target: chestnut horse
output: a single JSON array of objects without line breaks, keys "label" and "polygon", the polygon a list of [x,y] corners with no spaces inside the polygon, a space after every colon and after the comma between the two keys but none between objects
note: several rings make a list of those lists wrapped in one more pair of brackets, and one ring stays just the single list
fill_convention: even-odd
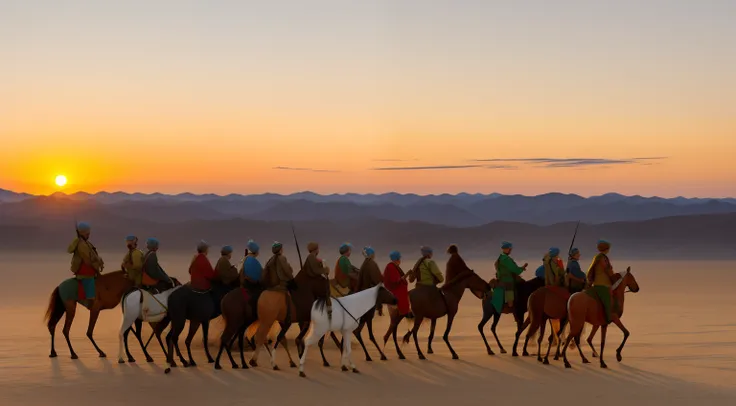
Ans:
[{"label": "chestnut horse", "polygon": [[[535,278],[527,281],[519,278],[516,283],[514,306],[509,309],[505,304],[502,313],[499,313],[493,305],[491,301],[492,296],[489,294],[482,302],[483,315],[482,319],[478,325],[478,330],[484,342],[489,356],[494,354],[483,332],[483,329],[492,316],[494,320],[491,326],[491,330],[502,354],[507,353],[499,339],[496,332],[496,328],[501,318],[502,314],[513,314],[517,327],[512,355],[518,357],[517,348],[520,335],[528,326],[524,319],[527,312],[527,305],[529,296],[535,291],[544,285],[544,278]],[[525,345],[523,353],[524,357],[528,355]],[[495,282],[491,280],[491,286]]]},{"label": "chestnut horse", "polygon": [[259,297],[257,306],[258,322],[259,323],[255,338],[256,343],[254,352],[249,362],[250,366],[257,367],[257,359],[262,347],[266,345],[267,336],[274,323],[278,321],[281,326],[281,330],[276,339],[273,348],[267,348],[270,354],[270,362],[273,370],[279,370],[276,360],[276,344],[282,341],[292,368],[296,367],[284,338],[292,322],[296,317],[296,309],[291,298],[291,292],[286,291],[266,290]]},{"label": "chestnut horse", "polygon": [[424,318],[431,319],[430,333],[428,339],[428,354],[434,353],[431,346],[434,335],[437,319],[447,316],[447,325],[443,338],[451,353],[453,359],[460,359],[450,344],[449,337],[454,318],[458,311],[460,301],[466,289],[470,290],[475,296],[481,299],[490,291],[490,285],[473,271],[467,271],[456,276],[453,280],[446,283],[440,289],[436,290],[431,287],[416,287],[409,292],[411,307],[415,317],[412,330],[404,335],[403,342],[408,343],[412,334],[420,361],[426,359],[419,346],[417,335],[419,329]]},{"label": "chestnut horse", "polygon": [[[532,293],[529,297],[528,305],[529,309],[529,329],[527,333],[524,348],[526,349],[529,340],[539,331],[538,340],[538,349],[537,360],[545,365],[549,364],[549,355],[556,338],[557,338],[557,347],[555,360],[559,360],[561,340],[560,336],[566,327],[568,315],[567,312],[567,302],[570,296],[569,292],[566,288],[555,286],[545,286]],[[551,329],[548,348],[545,357],[542,359],[542,344],[546,324],[548,320],[560,320],[560,325],[558,333],[552,327]]]},{"label": "chestnut horse", "polygon": [[[75,278],[71,278],[64,281],[55,288],[51,294],[45,318],[51,338],[51,345],[50,358],[58,357],[54,347],[55,329],[62,316],[66,315],[63,333],[69,348],[72,359],[79,359],[71,345],[69,334],[75,315],[78,299],[79,281]],[[96,297],[92,308],[88,309],[90,313],[88,328],[86,334],[101,358],[105,359],[106,355],[97,345],[93,337],[94,330],[100,311],[115,308],[121,301],[122,296],[133,288],[133,281],[128,279],[124,271],[115,271],[96,277],[95,282]],[[136,337],[141,341],[139,333]]]},{"label": "chestnut horse", "polygon": [[[585,292],[580,292],[572,295],[567,305],[570,328],[570,333],[567,338],[562,352],[565,368],[572,368],[566,356],[566,352],[571,340],[575,339],[583,363],[590,363],[583,354],[579,344],[583,326],[586,322],[592,325],[594,329],[590,337],[600,326],[602,334],[601,338],[600,361],[601,368],[607,368],[603,358],[607,329],[602,304],[597,300]],[[624,274],[616,274],[620,276],[612,286],[612,321],[623,333],[623,340],[617,350],[617,359],[620,363],[622,359],[621,352],[630,334],[620,320],[624,307],[624,303],[626,288],[635,293],[639,291],[639,286],[629,267]]]}]

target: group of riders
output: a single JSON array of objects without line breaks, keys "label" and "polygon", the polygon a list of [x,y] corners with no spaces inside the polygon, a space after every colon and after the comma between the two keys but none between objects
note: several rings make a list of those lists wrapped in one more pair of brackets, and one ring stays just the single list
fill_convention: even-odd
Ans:
[{"label": "group of riders", "polygon": [[[389,311],[403,317],[411,317],[408,283],[416,281],[416,287],[422,289],[437,289],[440,283],[449,283],[462,273],[470,270],[460,256],[456,245],[451,245],[446,252],[450,255],[444,276],[433,258],[433,249],[425,246],[421,248],[421,256],[409,272],[404,272],[401,267],[402,256],[399,251],[389,253],[389,261],[382,274],[375,260],[375,250],[369,246],[362,249],[364,260],[360,269],[351,263],[352,245],[346,242],[339,247],[339,258],[335,264],[333,278],[329,274],[329,268],[319,256],[319,243],[311,242],[307,246],[309,253],[301,268],[307,276],[324,282],[330,289],[325,289],[328,313],[332,311],[329,296],[344,296],[382,283],[397,299],[397,304],[389,307]],[[184,286],[197,292],[213,292],[212,297],[222,297],[224,291],[238,285],[247,291],[255,310],[259,295],[265,290],[285,292],[297,289],[292,268],[283,252],[283,244],[275,241],[271,247],[271,256],[263,267],[259,261],[260,247],[255,241],[249,240],[241,266],[232,265],[233,247],[223,246],[218,260],[214,268],[208,258],[209,246],[204,240],[197,245],[197,252],[189,266],[190,282]],[[579,263],[581,252],[576,247],[570,250],[566,267],[560,256],[560,248],[550,248],[535,273],[535,277],[544,279],[546,287],[574,293],[585,289],[601,302],[607,322],[611,323],[611,287],[615,279],[608,255],[612,244],[602,239],[597,245],[598,253],[593,259],[587,273],[583,272]],[[173,288],[175,283],[162,268],[158,259],[159,241],[153,237],[146,240],[145,253],[138,248],[138,238],[132,235],[125,238],[127,251],[120,266],[136,288],[154,294]],[[86,223],[78,223],[77,236],[67,250],[72,255],[71,270],[79,281],[79,301],[91,308],[96,296],[94,278],[103,272],[104,263],[90,239],[91,227]],[[528,265],[519,266],[511,256],[513,245],[504,241],[500,247],[502,252],[495,263],[496,273],[490,296],[493,305],[499,313],[514,307],[515,289]],[[213,303],[218,310],[220,303]]]}]

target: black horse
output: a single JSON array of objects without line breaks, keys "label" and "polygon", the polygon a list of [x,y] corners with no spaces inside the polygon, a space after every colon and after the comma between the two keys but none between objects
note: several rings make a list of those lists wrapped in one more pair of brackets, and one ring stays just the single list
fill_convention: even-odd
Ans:
[{"label": "black horse", "polygon": [[[511,312],[514,316],[517,327],[512,355],[518,357],[517,348],[519,339],[521,334],[528,326],[524,319],[528,309],[528,297],[535,291],[545,285],[544,278],[536,278],[526,281],[519,278],[516,283],[514,305]],[[489,355],[494,355],[494,353],[489,345],[483,332],[483,328],[492,317],[494,318],[491,329],[502,354],[506,353],[496,333],[496,328],[501,317],[502,313],[497,312],[491,301],[491,295],[487,295],[482,302],[483,316],[478,326],[478,329],[483,339]],[[523,355],[528,356],[526,345],[523,350]]]}]

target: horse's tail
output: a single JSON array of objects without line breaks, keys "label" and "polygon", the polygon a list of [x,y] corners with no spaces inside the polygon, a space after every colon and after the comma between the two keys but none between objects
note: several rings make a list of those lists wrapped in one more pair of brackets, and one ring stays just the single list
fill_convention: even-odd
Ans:
[{"label": "horse's tail", "polygon": [[61,298],[58,286],[53,290],[50,296],[48,307],[44,317],[44,321],[47,322],[47,328],[52,329],[64,313],[65,309],[64,304]]},{"label": "horse's tail", "polygon": [[316,309],[323,313],[327,303],[327,297],[317,297],[315,301]]}]

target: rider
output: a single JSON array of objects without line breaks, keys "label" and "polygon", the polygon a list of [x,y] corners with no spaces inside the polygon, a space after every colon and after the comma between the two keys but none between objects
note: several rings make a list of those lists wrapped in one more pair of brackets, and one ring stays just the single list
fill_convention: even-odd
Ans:
[{"label": "rider", "polygon": [[585,273],[581,269],[579,262],[581,254],[578,248],[573,248],[570,252],[569,259],[566,272],[567,274],[569,289],[571,294],[579,292],[583,290],[587,282]]},{"label": "rider", "polygon": [[159,248],[159,241],[154,238],[149,238],[146,243],[146,246],[148,250],[144,257],[143,265],[142,282],[143,289],[154,293],[166,290],[174,286],[173,282],[169,276],[167,275],[159,264],[157,256],[157,252]]},{"label": "rider", "polygon": [[450,256],[447,263],[446,268],[446,283],[449,283],[454,280],[460,275],[469,272],[473,272],[467,265],[464,260],[460,257],[459,252],[457,245],[453,244],[448,247],[447,252]]},{"label": "rider", "polygon": [[563,262],[559,257],[560,249],[552,246],[544,257],[545,275],[545,286],[565,287],[565,270]]},{"label": "rider", "polygon": [[383,275],[383,280],[387,288],[397,299],[397,305],[388,305],[389,312],[397,311],[400,316],[408,315],[410,311],[410,306],[408,292],[408,283],[406,280],[406,275],[400,266],[401,262],[401,254],[397,251],[392,251],[389,256],[391,261],[386,266]]},{"label": "rider", "polygon": [[335,267],[335,281],[340,288],[342,288],[342,293],[346,294],[351,293],[352,282],[357,281],[359,270],[354,266],[352,264],[349,258],[352,252],[352,245],[349,243],[343,243],[339,249],[340,256]]},{"label": "rider", "polygon": [[201,241],[197,246],[197,253],[193,258],[189,268],[189,272],[191,276],[190,285],[191,289],[198,292],[208,292],[212,287],[211,281],[217,277],[216,273],[207,257],[209,249],[209,245],[204,241]]},{"label": "rider", "polygon": [[237,267],[231,264],[233,250],[233,246],[224,246],[221,250],[221,256],[218,261],[215,268],[219,281],[226,285],[230,285],[238,281],[239,277]]},{"label": "rider", "polygon": [[498,312],[502,313],[504,302],[511,309],[514,305],[515,290],[516,278],[527,269],[528,264],[519,267],[516,263],[510,256],[513,249],[513,244],[509,242],[503,242],[501,245],[502,252],[496,262],[496,267],[497,271],[496,275],[499,285],[494,289],[492,303]]},{"label": "rider", "polygon": [[368,246],[363,248],[362,252],[365,259],[360,268],[359,279],[358,278],[357,290],[360,291],[368,289],[382,283],[382,274],[375,260],[375,251],[372,247]]},{"label": "rider", "polygon": [[292,290],[296,288],[294,281],[293,271],[291,266],[283,254],[283,244],[279,242],[273,242],[272,249],[273,256],[269,259],[264,268],[264,273],[263,278],[265,283],[266,289],[270,291],[285,292]]},{"label": "rider", "polygon": [[95,247],[89,240],[91,232],[91,228],[89,224],[82,222],[76,225],[77,236],[69,246],[67,250],[69,254],[73,254],[71,262],[71,270],[80,282],[84,291],[84,297],[87,301],[87,306],[92,307],[96,296],[95,285],[95,278],[104,270],[104,264]]},{"label": "rider", "polygon": [[592,285],[593,293],[601,303],[603,307],[607,324],[612,321],[612,305],[611,301],[612,297],[611,287],[613,282],[614,275],[612,266],[608,257],[610,251],[611,245],[608,241],[603,240],[599,240],[597,247],[599,252],[593,260],[587,274],[587,282]]},{"label": "rider", "polygon": [[125,272],[129,279],[133,281],[135,287],[140,288],[142,281],[142,271],[144,259],[144,253],[138,249],[138,238],[132,235],[126,236],[126,244],[128,251],[123,260],[120,268]]},{"label": "rider", "polygon": [[256,318],[258,298],[263,290],[263,287],[261,283],[263,268],[260,262],[257,258],[260,250],[259,246],[254,240],[249,240],[247,244],[246,255],[240,277],[241,283],[248,293],[251,307],[254,313],[254,318]]},{"label": "rider", "polygon": [[416,286],[432,287],[436,289],[438,284],[444,281],[444,277],[433,259],[433,249],[427,246],[424,246],[420,248],[422,256],[416,263],[412,270],[413,279],[416,279]]}]

